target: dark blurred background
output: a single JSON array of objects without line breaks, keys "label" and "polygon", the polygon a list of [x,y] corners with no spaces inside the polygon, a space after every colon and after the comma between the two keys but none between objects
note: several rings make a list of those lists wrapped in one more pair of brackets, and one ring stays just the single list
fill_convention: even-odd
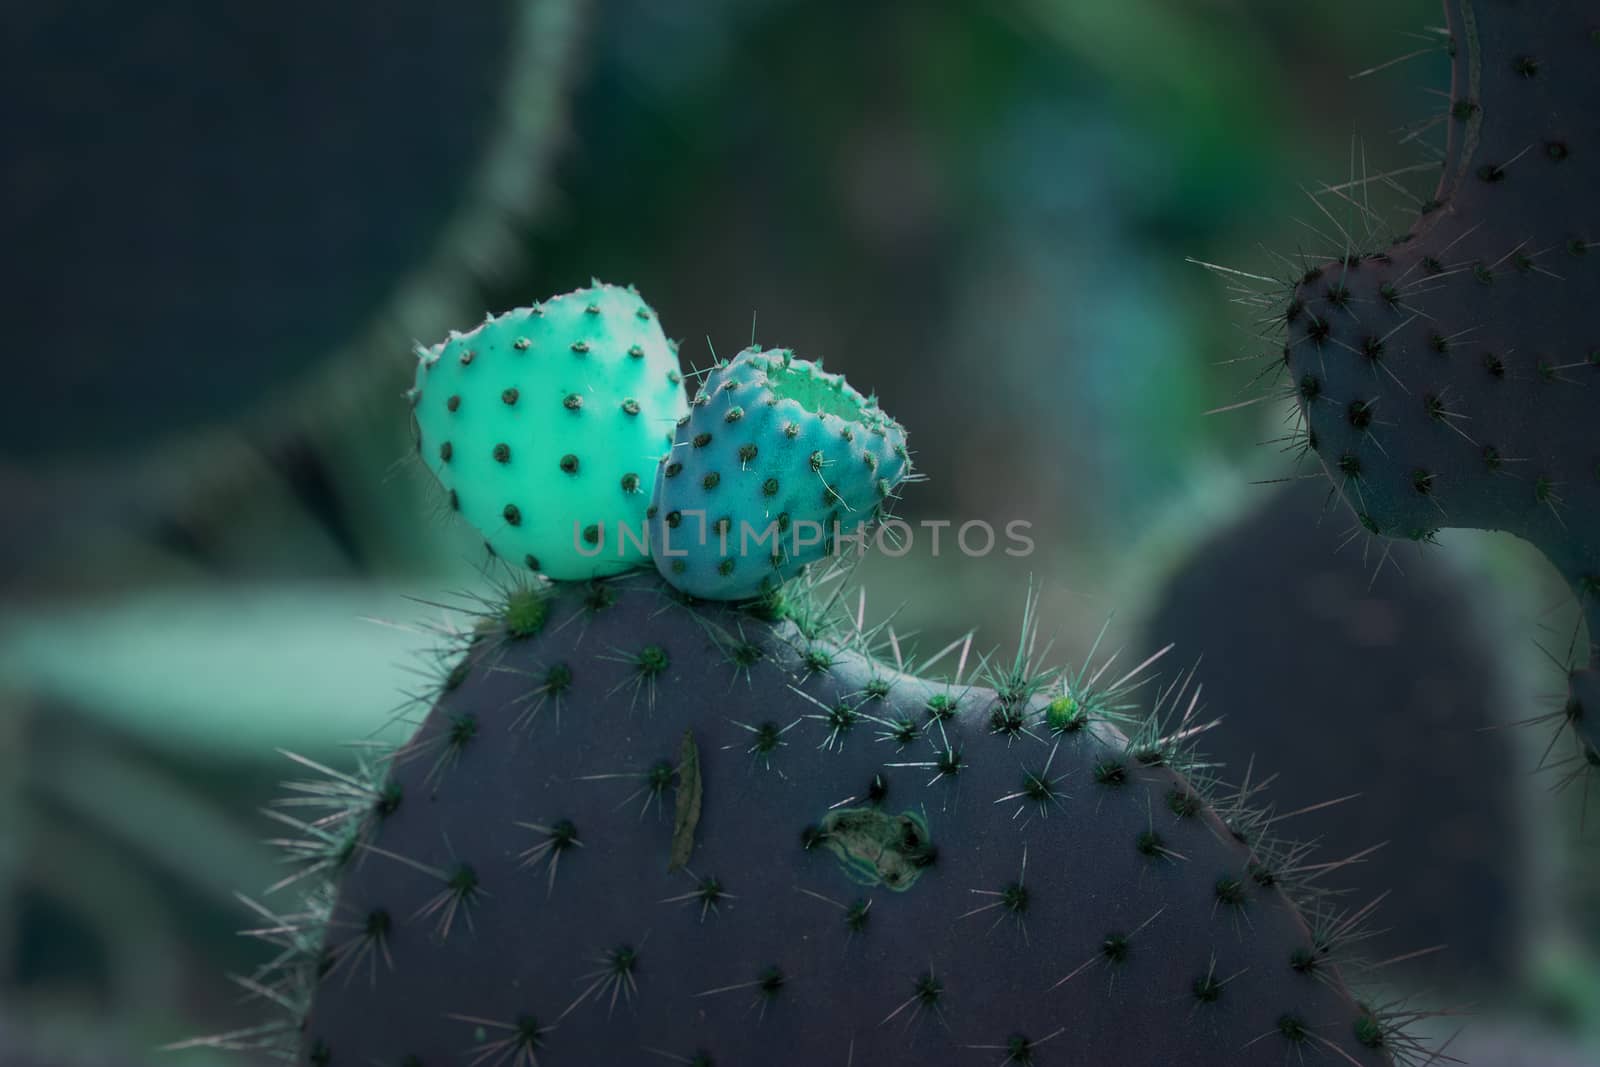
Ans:
[{"label": "dark blurred background", "polygon": [[361,0],[220,5],[194,0],[31,2],[0,7],[0,90],[11,103],[0,167],[8,353],[0,410],[0,1062],[215,1063],[213,1049],[154,1054],[156,1046],[254,1025],[247,978],[274,950],[236,932],[273,925],[236,893],[292,914],[298,890],[271,844],[280,781],[309,776],[279,750],[345,769],[427,673],[442,593],[485,587],[482,544],[443,515],[408,453],[403,403],[413,347],[504,309],[601,279],[637,285],[698,369],[754,340],[825,360],[906,424],[925,481],[906,492],[903,518],[1032,523],[1031,556],[911,553],[860,567],[870,611],[931,650],[976,627],[979,648],[1012,644],[1027,589],[1038,588],[1058,661],[1082,656],[1105,621],[1132,662],[1172,641],[1167,675],[1199,663],[1214,728],[1203,744],[1288,813],[1359,793],[1282,825],[1358,861],[1329,874],[1354,907],[1386,892],[1368,985],[1439,1008],[1469,1004],[1579,1058],[1600,1032],[1600,979],[1587,946],[1600,929],[1581,826],[1583,784],[1540,723],[1563,684],[1538,647],[1559,647],[1572,626],[1562,588],[1523,545],[1451,531],[1425,550],[1370,544],[1287,441],[1289,405],[1254,381],[1273,347],[1216,264],[1269,278],[1340,251],[1337,227],[1403,231],[1408,197],[1431,191],[1449,69],[1434,0],[1288,5],[1269,0],[1022,0],[1006,3],[592,0]]}]

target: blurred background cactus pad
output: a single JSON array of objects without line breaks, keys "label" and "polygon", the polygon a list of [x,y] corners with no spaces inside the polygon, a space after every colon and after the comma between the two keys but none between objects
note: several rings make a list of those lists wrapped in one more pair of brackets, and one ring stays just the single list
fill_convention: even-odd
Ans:
[{"label": "blurred background cactus pad", "polygon": [[643,556],[639,549],[618,542],[622,525],[641,526],[650,488],[640,471],[650,474],[654,456],[671,440],[671,428],[688,410],[674,346],[669,344],[654,313],[633,291],[597,284],[488,320],[476,329],[419,352],[415,384],[408,395],[415,415],[417,450],[446,490],[449,509],[464,513],[496,556],[555,578],[595,577],[625,570]]}]

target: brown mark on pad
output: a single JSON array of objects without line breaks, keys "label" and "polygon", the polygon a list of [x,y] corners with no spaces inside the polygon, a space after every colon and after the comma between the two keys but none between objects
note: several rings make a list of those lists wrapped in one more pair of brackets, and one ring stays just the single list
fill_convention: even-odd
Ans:
[{"label": "brown mark on pad", "polygon": [[909,811],[894,816],[872,806],[831,810],[821,823],[822,843],[837,855],[849,876],[863,884],[884,886],[894,891],[903,891],[911,887],[925,868],[934,862],[936,851],[930,840],[926,823],[922,817]]},{"label": "brown mark on pad", "polygon": [[694,834],[701,814],[703,785],[699,770],[698,750],[691,730],[686,729],[681,743],[675,804],[674,830],[668,872],[673,872],[687,864],[694,846]]}]

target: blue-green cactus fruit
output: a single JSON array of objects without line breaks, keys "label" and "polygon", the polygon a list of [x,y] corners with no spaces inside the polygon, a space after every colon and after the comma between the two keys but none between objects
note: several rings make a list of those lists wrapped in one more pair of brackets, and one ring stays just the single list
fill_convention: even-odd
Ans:
[{"label": "blue-green cactus fruit", "polygon": [[838,375],[824,372],[820,363],[795,358],[791,350],[750,348],[708,373],[687,417],[680,419],[671,451],[659,461],[650,518],[650,551],[660,573],[678,589],[704,599],[735,600],[762,594],[830,552],[836,533],[852,538],[877,520],[911,469],[904,428]]},{"label": "blue-green cactus fruit", "polygon": [[598,283],[491,319],[420,352],[412,399],[420,456],[447,492],[449,503],[481,532],[491,551],[509,562],[562,580],[617,574],[646,560],[642,536],[651,468],[672,440],[673,423],[689,410],[675,349],[665,337],[655,314],[634,289]]}]

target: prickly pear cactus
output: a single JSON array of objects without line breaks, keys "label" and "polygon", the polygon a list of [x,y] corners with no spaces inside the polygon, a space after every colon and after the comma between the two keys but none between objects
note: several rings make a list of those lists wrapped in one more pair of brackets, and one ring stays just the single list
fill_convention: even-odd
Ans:
[{"label": "prickly pear cactus", "polygon": [[874,654],[892,647],[884,634],[826,625],[810,592],[787,587],[777,623],[730,606],[695,604],[651,574],[527,589],[546,605],[536,631],[487,615],[415,737],[395,755],[391,776],[353,794],[325,936],[299,1046],[305,1063],[852,1063],[1387,1064],[1397,1038],[1389,1025],[1351,1000],[1337,967],[1350,930],[1329,912],[1302,913],[1290,899],[1304,861],[1259,836],[1260,820],[1207,798],[1200,782],[1181,776],[1192,696],[1180,686],[1164,692],[1169,731],[1142,725],[1122,734],[1143,670],[1120,677],[1106,664],[1060,673],[1034,663],[1031,619],[1017,660],[945,683],[921,679]]},{"label": "prickly pear cactus", "polygon": [[[1282,356],[1304,415],[1309,444],[1369,531],[1421,540],[1445,525],[1507,530],[1536,544],[1566,576],[1584,603],[1592,639],[1600,638],[1600,334],[1592,328],[1600,289],[1600,142],[1593,120],[1594,101],[1600,98],[1600,16],[1587,0],[1514,3],[1507,0],[1450,0],[1446,4],[1453,58],[1448,151],[1440,184],[1407,235],[1381,251],[1348,243],[1341,257],[1306,270],[1281,317],[1288,329]],[[1583,684],[1575,685],[1567,716],[1587,733],[1600,723],[1600,704],[1582,699]],[[1584,744],[1590,763],[1600,761],[1595,743]]]},{"label": "prickly pear cactus", "polygon": [[[420,351],[412,398],[419,454],[447,492],[448,502],[482,532],[490,549],[502,559],[561,580],[624,572],[647,558],[639,546],[654,462],[672,441],[673,424],[688,411],[677,357],[652,310],[633,289],[596,284],[491,318],[473,330]],[[635,532],[635,542],[622,536],[625,526]]]},{"label": "prickly pear cactus", "polygon": [[731,600],[755,596],[774,588],[831,550],[836,525],[841,536],[853,536],[878,518],[911,470],[904,429],[877,406],[876,398],[863,397],[839,375],[824,372],[820,364],[795,358],[790,350],[752,347],[706,375],[688,415],[679,421],[672,450],[659,462],[651,511],[651,553],[658,569],[676,588],[706,599]]},{"label": "prickly pear cactus", "polygon": [[[1066,671],[1040,661],[1036,598],[1029,601],[1015,658],[971,657],[970,639],[917,662],[893,631],[839,611],[843,565],[818,576],[802,550],[755,575],[691,555],[692,565],[562,582],[547,542],[511,539],[490,513],[507,496],[521,510],[513,532],[559,538],[576,515],[611,522],[616,498],[560,492],[545,480],[553,449],[581,450],[580,471],[650,448],[647,415],[678,419],[676,442],[657,479],[652,518],[702,505],[732,522],[873,517],[910,473],[904,430],[841,379],[784,351],[749,350],[709,374],[687,415],[668,411],[681,381],[658,364],[638,295],[606,287],[503,316],[425,353],[414,397],[424,458],[502,557],[542,552],[478,609],[410,741],[360,771],[297,784],[282,819],[303,832],[289,847],[311,892],[305,913],[270,919],[264,934],[284,951],[251,985],[290,1010],[289,1055],[306,1064],[770,1063],[949,1062],[1276,1065],[1288,1060],[1388,1066],[1415,1048],[1393,1019],[1355,1002],[1340,973],[1360,923],[1312,887],[1304,850],[1275,841],[1248,788],[1229,792],[1192,752],[1198,700],[1187,679],[1155,690],[1145,663],[1113,671],[1115,655]],[[599,397],[611,418],[593,430],[560,421]],[[506,414],[538,400],[538,420]],[[565,389],[581,402],[543,411]]]}]

